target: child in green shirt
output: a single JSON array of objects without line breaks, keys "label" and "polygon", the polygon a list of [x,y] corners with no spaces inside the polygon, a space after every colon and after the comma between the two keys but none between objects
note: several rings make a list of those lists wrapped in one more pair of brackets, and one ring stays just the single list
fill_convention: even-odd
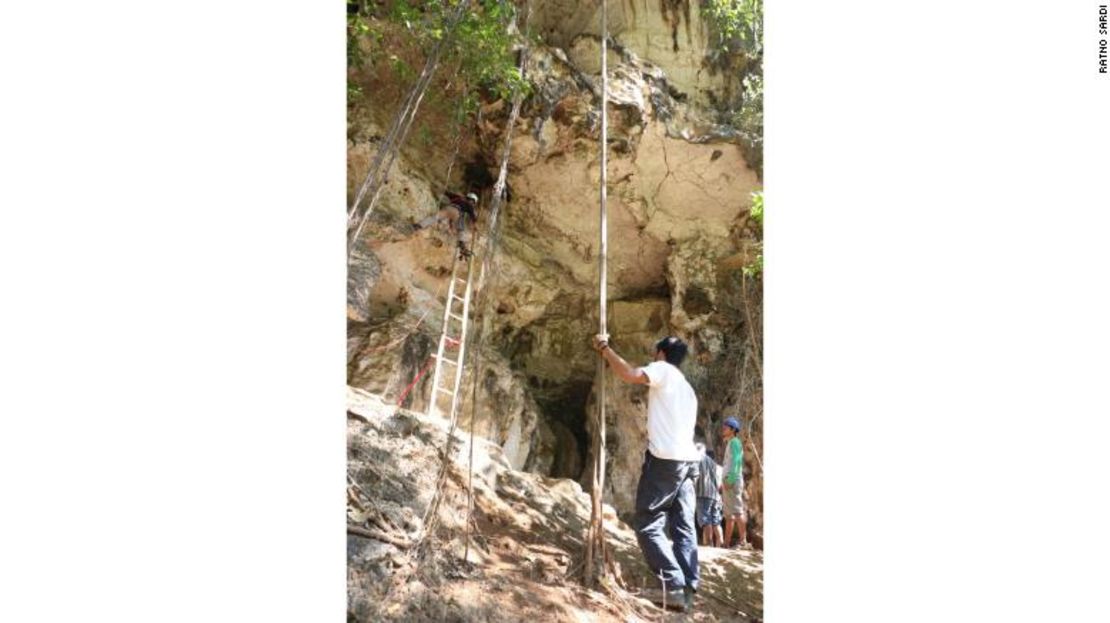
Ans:
[{"label": "child in green shirt", "polygon": [[722,425],[722,435],[726,444],[723,465],[726,471],[722,485],[725,521],[724,544],[727,548],[735,527],[739,534],[737,547],[747,547],[746,531],[747,517],[743,497],[744,487],[742,471],[743,461],[743,447],[739,436],[740,424],[736,418],[728,417]]}]

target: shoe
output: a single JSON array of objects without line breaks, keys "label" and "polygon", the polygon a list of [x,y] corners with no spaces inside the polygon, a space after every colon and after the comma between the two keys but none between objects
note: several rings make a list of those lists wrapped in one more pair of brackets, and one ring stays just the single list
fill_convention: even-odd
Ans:
[{"label": "shoe", "polygon": [[683,588],[684,598],[684,612],[692,612],[694,605],[694,596],[697,592],[692,587],[688,586]]},{"label": "shoe", "polygon": [[688,598],[687,594],[690,588],[662,590],[655,588],[645,590],[643,596],[653,603],[665,608],[687,612],[692,605],[692,591]]}]

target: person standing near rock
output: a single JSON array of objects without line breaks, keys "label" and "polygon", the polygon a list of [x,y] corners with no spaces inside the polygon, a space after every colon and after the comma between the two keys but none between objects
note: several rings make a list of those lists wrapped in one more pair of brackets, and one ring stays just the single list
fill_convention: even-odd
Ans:
[{"label": "person standing near rock", "polygon": [[698,524],[702,527],[702,544],[708,546],[721,547],[723,543],[723,533],[720,525],[722,517],[720,477],[721,468],[716,463],[711,451],[707,451],[703,443],[696,443],[698,450],[703,453],[699,467],[699,476],[696,482]]},{"label": "person standing near rock", "polygon": [[742,469],[743,463],[743,449],[739,435],[741,427],[737,419],[729,416],[722,425],[722,436],[725,441],[724,467],[727,471],[722,486],[726,522],[724,538],[724,544],[727,548],[733,535],[734,525],[739,535],[737,547],[747,547],[746,529],[747,516],[743,498],[744,486]]},{"label": "person standing near rock", "polygon": [[[649,385],[647,424],[648,442],[637,490],[635,506],[635,529],[639,544],[649,568],[662,579],[665,586],[662,598],[669,604],[682,604],[687,612],[691,609],[699,580],[697,537],[694,520],[695,508],[695,482],[698,478],[701,455],[693,444],[697,409],[697,398],[692,388],[678,367],[687,355],[687,345],[677,337],[665,337],[656,344],[653,362],[643,367],[632,367],[610,347],[606,336],[599,335],[594,337],[595,347],[618,378],[626,383]],[[663,533],[669,522],[671,544]]]}]

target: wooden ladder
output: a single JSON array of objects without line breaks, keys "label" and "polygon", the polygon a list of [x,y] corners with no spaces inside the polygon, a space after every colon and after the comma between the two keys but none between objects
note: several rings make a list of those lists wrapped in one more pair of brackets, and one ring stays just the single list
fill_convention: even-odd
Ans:
[{"label": "wooden ladder", "polygon": [[[472,291],[471,279],[474,260],[473,254],[463,261],[456,255],[452,265],[451,278],[446,300],[441,334],[435,359],[435,369],[433,374],[431,395],[428,401],[427,414],[432,415],[438,412],[439,399],[441,395],[451,396],[450,410],[445,415],[448,420],[452,420],[459,405],[459,389],[461,384],[465,359],[466,338],[469,319],[469,308]],[[453,369],[453,380],[450,387],[440,385],[445,379],[444,368],[445,364]],[[447,353],[449,347],[456,347],[457,359],[450,358]],[[461,313],[455,312],[457,303],[461,303]],[[460,282],[463,290],[462,297],[458,294]],[[465,273],[465,277],[459,275],[461,265]]]}]

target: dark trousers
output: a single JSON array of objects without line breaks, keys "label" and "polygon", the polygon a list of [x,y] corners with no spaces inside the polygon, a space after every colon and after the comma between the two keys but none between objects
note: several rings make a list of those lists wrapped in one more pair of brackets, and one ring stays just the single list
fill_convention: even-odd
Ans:
[{"label": "dark trousers", "polygon": [[[646,452],[636,496],[635,528],[639,544],[649,567],[656,576],[662,575],[668,589],[678,589],[688,586],[696,590],[699,580],[695,518],[695,497],[694,484],[698,475],[698,463],[660,459]],[[671,543],[664,536],[668,524]]]}]

